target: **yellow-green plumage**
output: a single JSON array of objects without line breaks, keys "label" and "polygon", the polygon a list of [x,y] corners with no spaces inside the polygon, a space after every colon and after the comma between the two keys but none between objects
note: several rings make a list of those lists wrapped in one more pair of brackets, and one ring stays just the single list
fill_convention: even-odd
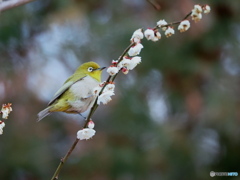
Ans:
[{"label": "yellow-green plumage", "polygon": [[93,62],[87,62],[78,67],[74,74],[67,79],[61,88],[57,91],[52,99],[49,103],[47,108],[38,113],[38,118],[37,120],[39,121],[52,112],[56,112],[77,113],[81,113],[89,109],[92,105],[95,99],[95,98],[92,93],[93,88],[97,86],[101,81],[101,76],[102,70],[105,68],[100,68],[100,67],[97,63]]}]

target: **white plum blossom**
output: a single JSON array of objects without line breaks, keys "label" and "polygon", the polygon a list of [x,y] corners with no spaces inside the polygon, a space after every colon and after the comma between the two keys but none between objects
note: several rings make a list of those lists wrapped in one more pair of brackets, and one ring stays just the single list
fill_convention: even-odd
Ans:
[{"label": "white plum blossom", "polygon": [[123,67],[122,62],[123,61],[119,62],[117,66],[118,70],[121,70]]},{"label": "white plum blossom", "polygon": [[9,104],[4,104],[3,103],[2,108],[0,112],[2,113],[2,117],[3,119],[7,119],[9,114],[12,110],[11,103],[7,103]]},{"label": "white plum blossom", "polygon": [[192,21],[193,20],[196,22],[200,21],[202,18],[202,14],[200,13],[192,12],[191,17],[192,17]]},{"label": "white plum blossom", "polygon": [[168,24],[163,18],[161,21],[160,19],[157,23],[157,25],[160,29],[161,28],[161,26],[163,31],[164,31],[168,28],[167,27],[162,27],[163,26]]},{"label": "white plum blossom", "polygon": [[151,40],[155,42],[156,41],[157,41],[161,38],[161,34],[157,31],[155,31],[152,29],[149,29],[145,30],[144,34],[147,39],[147,40]]},{"label": "white plum blossom", "polygon": [[115,65],[118,63],[118,60],[112,60],[112,64]]},{"label": "white plum blossom", "polygon": [[165,30],[165,34],[167,38],[173,35],[174,33],[175,35],[175,32],[173,28],[172,27],[168,27],[166,31]]},{"label": "white plum blossom", "polygon": [[122,68],[122,72],[125,74],[129,73],[128,72],[128,70],[132,70],[141,62],[141,58],[140,56],[136,56],[130,59],[128,58],[123,58],[123,60],[119,63],[120,65],[118,66]]},{"label": "white plum blossom", "polygon": [[115,85],[112,83],[108,83],[110,84],[107,84],[104,90],[105,91],[113,91],[114,93]]},{"label": "white plum blossom", "polygon": [[101,102],[104,104],[106,104],[112,100],[111,97],[113,95],[115,95],[113,91],[111,90],[109,91],[105,91],[100,95],[99,96],[97,102],[97,103],[99,106]]},{"label": "white plum blossom", "polygon": [[126,56],[124,56],[123,59],[117,66],[119,70],[123,68],[123,67],[127,67],[130,63],[130,58]]},{"label": "white plum blossom", "polygon": [[132,41],[130,42],[139,43],[141,42],[141,39],[134,37],[136,38],[131,38],[130,40]]},{"label": "white plum blossom", "polygon": [[121,62],[122,66],[127,67],[128,67],[131,62],[131,60],[127,58],[124,58]]},{"label": "white plum blossom", "polygon": [[202,19],[202,12],[203,10],[201,6],[199,5],[194,5],[194,9],[193,9],[191,14],[192,20],[194,20],[196,22]]},{"label": "white plum blossom", "polygon": [[193,11],[197,13],[202,13],[202,7],[199,5],[194,5],[194,10],[193,8],[192,13]]},{"label": "white plum blossom", "polygon": [[147,40],[150,40],[154,38],[155,36],[154,30],[152,29],[148,29],[146,30],[145,30],[144,34]]},{"label": "white plum blossom", "polygon": [[187,31],[190,27],[190,22],[188,20],[184,20],[179,24],[178,29],[180,32],[184,32]]},{"label": "white plum blossom", "polygon": [[141,57],[137,56],[136,56],[132,58],[131,61],[131,62],[128,67],[129,70],[133,70],[141,61]]},{"label": "white plum blossom", "polygon": [[88,128],[93,129],[95,125],[93,121],[91,119],[88,123]]},{"label": "white plum blossom", "polygon": [[[105,83],[105,82],[100,84],[96,87],[92,89],[94,90],[92,91],[95,96],[98,96],[103,87]],[[115,86],[112,82],[110,83],[108,83],[105,87],[102,93],[103,94],[108,91],[110,91],[114,92]]]},{"label": "white plum blossom", "polygon": [[130,42],[140,43],[141,39],[143,39],[144,36],[142,31],[144,31],[142,29],[138,29],[135,31],[134,32],[130,40],[132,41]]},{"label": "white plum blossom", "polygon": [[204,7],[203,5],[203,12],[206,14],[210,13],[211,9],[209,5],[205,5]]},{"label": "white plum blossom", "polygon": [[138,55],[141,51],[141,50],[143,47],[144,46],[140,43],[137,43],[137,44],[131,47],[128,52],[129,56],[134,56]]},{"label": "white plum blossom", "polygon": [[115,95],[114,93],[115,85],[112,83],[108,83],[105,87],[102,93],[103,94],[100,94],[97,100],[97,104],[100,105],[101,101],[103,104],[107,104],[109,101],[113,100],[111,98],[111,96]]},{"label": "white plum blossom", "polygon": [[8,111],[2,111],[2,117],[3,119],[7,119],[8,117],[8,113],[9,115]]},{"label": "white plum blossom", "polygon": [[107,74],[108,72],[110,76],[113,76],[119,72],[117,71],[119,71],[117,67],[111,66],[107,69]]},{"label": "white plum blossom", "polygon": [[3,128],[5,127],[5,123],[2,121],[0,121],[0,135],[4,134],[3,133]]},{"label": "white plum blossom", "polygon": [[143,39],[144,36],[141,28],[139,29],[138,29],[135,31],[134,32],[132,36],[133,37],[140,38],[138,39]]},{"label": "white plum blossom", "polygon": [[78,131],[77,133],[77,137],[79,140],[83,140],[86,139],[87,140],[91,138],[95,135],[96,131],[94,129],[90,128],[85,128],[83,129]]}]

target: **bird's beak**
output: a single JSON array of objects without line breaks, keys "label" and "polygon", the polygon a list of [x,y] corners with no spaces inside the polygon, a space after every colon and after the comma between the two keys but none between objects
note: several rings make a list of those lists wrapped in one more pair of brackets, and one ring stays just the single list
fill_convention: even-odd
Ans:
[{"label": "bird's beak", "polygon": [[102,67],[100,68],[94,69],[94,71],[99,70],[101,71],[107,67]]}]

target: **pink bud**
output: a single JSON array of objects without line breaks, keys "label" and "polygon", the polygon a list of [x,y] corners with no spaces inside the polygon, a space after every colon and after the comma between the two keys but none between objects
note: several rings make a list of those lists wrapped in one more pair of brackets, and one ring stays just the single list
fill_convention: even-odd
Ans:
[{"label": "pink bud", "polygon": [[93,121],[91,119],[88,123],[88,128],[93,129],[95,125]]},{"label": "pink bud", "polygon": [[129,70],[127,68],[123,67],[121,70],[124,74],[128,74]]},{"label": "pink bud", "polygon": [[119,60],[112,60],[112,63],[115,67],[117,65],[118,61]]}]

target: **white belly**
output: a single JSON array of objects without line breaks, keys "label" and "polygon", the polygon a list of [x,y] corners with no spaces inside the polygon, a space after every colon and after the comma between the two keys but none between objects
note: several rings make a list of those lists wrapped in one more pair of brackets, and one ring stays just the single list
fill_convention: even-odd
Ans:
[{"label": "white belly", "polygon": [[74,94],[75,98],[74,98],[75,100],[74,101],[70,101],[69,104],[73,107],[68,110],[69,111],[75,111],[81,113],[87,110],[92,107],[93,104],[96,97],[94,95],[93,97],[92,91],[99,83],[98,81],[94,79],[89,76],[88,76],[84,78],[84,79],[77,82],[70,87],[70,92]]}]

